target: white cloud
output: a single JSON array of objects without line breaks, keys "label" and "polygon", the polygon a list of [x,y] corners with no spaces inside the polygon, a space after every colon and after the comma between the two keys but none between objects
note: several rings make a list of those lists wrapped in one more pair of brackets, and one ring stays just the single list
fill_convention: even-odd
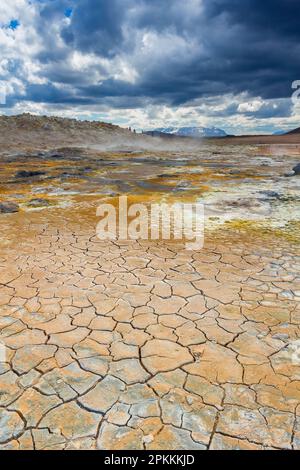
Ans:
[{"label": "white cloud", "polygon": [[262,100],[255,100],[248,102],[240,103],[238,107],[238,112],[242,113],[249,112],[254,113],[260,110],[262,107],[264,103],[264,101]]}]

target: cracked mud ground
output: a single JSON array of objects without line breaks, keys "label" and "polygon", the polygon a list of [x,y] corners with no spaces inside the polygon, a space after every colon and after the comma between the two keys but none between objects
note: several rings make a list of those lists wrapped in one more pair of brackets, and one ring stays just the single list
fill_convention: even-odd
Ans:
[{"label": "cracked mud ground", "polygon": [[300,449],[300,361],[296,349],[300,336],[299,246],[295,240],[241,227],[220,230],[207,235],[204,249],[198,252],[186,251],[184,245],[164,242],[102,242],[94,236],[96,219],[61,209],[7,215],[1,229],[2,235],[0,259],[0,341],[6,346],[6,362],[0,363],[0,449],[109,449]]}]

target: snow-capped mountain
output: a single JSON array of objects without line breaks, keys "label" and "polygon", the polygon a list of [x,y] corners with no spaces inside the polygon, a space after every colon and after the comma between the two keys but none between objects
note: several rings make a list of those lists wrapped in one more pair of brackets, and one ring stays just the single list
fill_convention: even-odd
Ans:
[{"label": "snow-capped mountain", "polygon": [[280,136],[285,134],[288,132],[281,130],[277,130],[279,131],[276,131],[272,134],[275,135]]},{"label": "snow-capped mountain", "polygon": [[203,127],[169,127],[167,128],[158,128],[154,130],[154,132],[177,135],[178,136],[182,136],[198,138],[205,137],[223,137],[228,136],[224,130],[214,127],[209,128]]}]

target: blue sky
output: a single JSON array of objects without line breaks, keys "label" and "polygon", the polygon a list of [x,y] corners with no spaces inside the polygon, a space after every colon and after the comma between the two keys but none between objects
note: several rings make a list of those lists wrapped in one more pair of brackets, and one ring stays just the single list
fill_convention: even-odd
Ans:
[{"label": "blue sky", "polygon": [[111,121],[124,126],[129,125],[138,129],[171,126],[218,126],[230,133],[274,132],[278,129],[289,129],[300,126],[300,106],[291,100],[293,81],[300,80],[299,0],[52,0],[11,0],[0,6],[0,89],[6,93],[6,104],[0,105],[0,112],[10,114],[26,112]]}]

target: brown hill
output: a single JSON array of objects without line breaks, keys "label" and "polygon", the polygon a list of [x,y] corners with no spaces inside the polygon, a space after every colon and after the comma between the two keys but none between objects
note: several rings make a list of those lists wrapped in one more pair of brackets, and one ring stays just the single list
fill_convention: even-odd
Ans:
[{"label": "brown hill", "polygon": [[14,128],[20,130],[26,130],[59,131],[63,129],[66,130],[90,130],[92,129],[97,130],[102,129],[109,130],[120,129],[119,127],[108,123],[93,121],[81,121],[74,119],[62,118],[58,117],[33,115],[28,113],[25,113],[20,115],[6,116],[0,116],[0,126],[2,131],[5,127],[10,129]]},{"label": "brown hill", "polygon": [[62,145],[80,145],[85,143],[94,144],[99,144],[104,141],[112,140],[118,137],[125,139],[132,136],[130,131],[108,123],[99,122],[81,121],[56,117],[42,116],[27,114],[12,116],[0,116],[0,140],[1,150],[8,149],[12,149],[26,146],[35,148]]},{"label": "brown hill", "polygon": [[297,128],[293,130],[286,133],[285,135],[289,135],[300,134],[300,127],[298,128]]}]

